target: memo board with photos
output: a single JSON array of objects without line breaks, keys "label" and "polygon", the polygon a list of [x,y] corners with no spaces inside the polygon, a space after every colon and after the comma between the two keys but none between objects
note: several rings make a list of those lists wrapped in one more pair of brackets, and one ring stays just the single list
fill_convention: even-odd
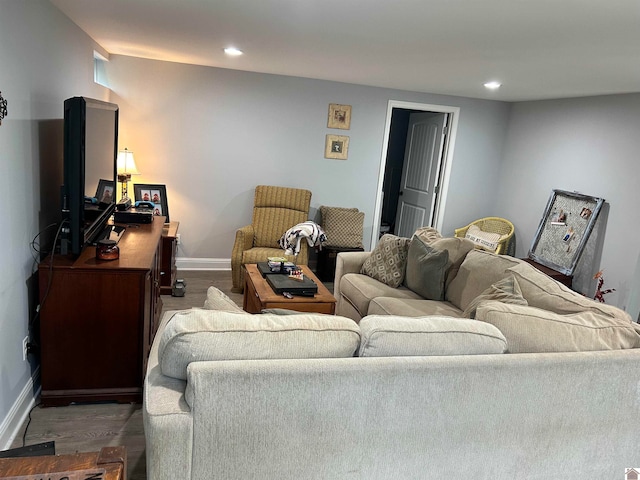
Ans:
[{"label": "memo board with photos", "polygon": [[593,229],[599,213],[604,203],[604,199],[562,190],[553,190],[538,228],[528,256],[534,261],[567,275],[573,275],[577,264]]}]

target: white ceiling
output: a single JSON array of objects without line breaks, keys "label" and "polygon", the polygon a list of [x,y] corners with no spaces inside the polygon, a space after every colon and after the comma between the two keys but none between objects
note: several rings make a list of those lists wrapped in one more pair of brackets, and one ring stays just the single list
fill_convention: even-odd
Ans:
[{"label": "white ceiling", "polygon": [[[109,53],[200,65],[328,80],[414,91],[513,101],[570,97],[617,93],[640,92],[640,0],[117,0],[50,0]],[[235,58],[226,57],[221,49],[231,45],[241,48],[246,54]],[[499,80],[503,87],[495,92],[484,89],[483,82]]]}]

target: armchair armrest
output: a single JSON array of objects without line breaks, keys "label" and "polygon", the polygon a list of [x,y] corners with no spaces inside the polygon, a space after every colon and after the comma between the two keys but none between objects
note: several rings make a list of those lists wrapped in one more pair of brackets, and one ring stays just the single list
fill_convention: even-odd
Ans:
[{"label": "armchair armrest", "polygon": [[232,257],[236,255],[234,255],[237,247],[242,253],[242,251],[247,250],[253,247],[254,237],[254,229],[253,225],[248,225],[237,229]]},{"label": "armchair armrest", "polygon": [[243,252],[253,247],[254,237],[254,228],[251,224],[237,229],[234,244],[232,251],[231,259],[233,290],[236,291],[242,292],[243,281],[242,268],[242,264]]}]

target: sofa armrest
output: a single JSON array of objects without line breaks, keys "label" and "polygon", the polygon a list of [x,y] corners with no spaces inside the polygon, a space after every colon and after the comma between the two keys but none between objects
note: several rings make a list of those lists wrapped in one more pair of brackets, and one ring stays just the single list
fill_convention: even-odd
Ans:
[{"label": "sofa armrest", "polygon": [[147,371],[144,382],[142,410],[146,450],[147,478],[157,480],[169,480],[177,478],[191,478],[193,439],[193,419],[191,409],[185,400],[186,381],[163,375],[159,364],[159,346],[163,331],[170,320],[177,311],[166,311],[163,315],[149,355]]},{"label": "sofa armrest", "polygon": [[342,276],[348,273],[359,273],[366,259],[370,256],[371,252],[352,251],[354,252],[341,252],[337,254],[336,261],[336,266],[334,280],[334,295],[337,300],[340,296],[340,280]]}]

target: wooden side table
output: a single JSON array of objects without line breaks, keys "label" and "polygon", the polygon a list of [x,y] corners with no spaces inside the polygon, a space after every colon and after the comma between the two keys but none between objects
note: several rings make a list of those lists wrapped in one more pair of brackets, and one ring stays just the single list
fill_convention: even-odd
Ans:
[{"label": "wooden side table", "polygon": [[538,263],[529,258],[523,258],[523,260],[535,267],[535,268],[549,276],[555,280],[563,284],[569,288],[572,288],[572,282],[573,276],[569,276]]},{"label": "wooden side table", "polygon": [[335,314],[336,299],[326,287],[322,284],[308,267],[304,265],[300,267],[304,275],[314,281],[318,287],[318,293],[312,297],[295,296],[290,299],[276,293],[262,276],[256,264],[246,264],[244,275],[245,280],[243,303],[243,309],[250,313],[260,313],[262,309],[277,308],[306,312],[330,314]]},{"label": "wooden side table", "polygon": [[177,277],[176,257],[177,247],[177,234],[179,226],[179,222],[172,221],[163,229],[162,240],[161,278],[160,294],[165,295],[171,295],[173,286]]},{"label": "wooden side table", "polygon": [[0,459],[0,479],[9,478],[15,478],[27,480],[34,480],[44,478],[52,480],[60,480],[65,479],[74,480],[79,479],[98,478],[104,480],[126,480],[127,476],[126,453],[125,447],[120,446],[116,447],[103,447],[100,452],[80,453],[68,455],[56,455]]}]

